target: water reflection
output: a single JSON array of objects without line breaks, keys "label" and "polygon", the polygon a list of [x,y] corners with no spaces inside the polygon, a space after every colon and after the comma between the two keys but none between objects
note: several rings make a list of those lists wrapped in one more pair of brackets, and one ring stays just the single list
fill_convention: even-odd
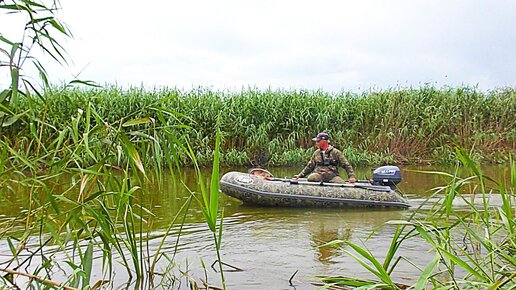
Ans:
[{"label": "water reflection", "polygon": [[405,210],[370,210],[358,209],[336,210],[330,210],[322,209],[310,212],[307,217],[308,221],[308,227],[313,246],[317,249],[317,260],[324,264],[337,262],[335,258],[343,254],[340,247],[331,246],[319,247],[323,244],[336,240],[340,240],[344,242],[351,240],[355,234],[361,237],[390,220],[400,219]]},{"label": "water reflection", "polygon": [[333,257],[341,256],[342,250],[337,247],[339,246],[322,246],[325,244],[337,240],[343,241],[344,242],[349,240],[352,232],[352,228],[334,221],[323,221],[318,219],[309,223],[309,229],[313,247],[317,248],[316,255],[317,260],[324,264],[334,263]]}]

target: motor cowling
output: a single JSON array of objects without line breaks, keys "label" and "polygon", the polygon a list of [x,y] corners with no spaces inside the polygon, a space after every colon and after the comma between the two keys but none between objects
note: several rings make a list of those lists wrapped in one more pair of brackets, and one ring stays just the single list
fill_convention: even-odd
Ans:
[{"label": "motor cowling", "polygon": [[389,186],[394,189],[398,183],[400,183],[402,179],[401,174],[401,170],[396,166],[383,166],[374,170],[373,173],[372,184],[377,185]]}]

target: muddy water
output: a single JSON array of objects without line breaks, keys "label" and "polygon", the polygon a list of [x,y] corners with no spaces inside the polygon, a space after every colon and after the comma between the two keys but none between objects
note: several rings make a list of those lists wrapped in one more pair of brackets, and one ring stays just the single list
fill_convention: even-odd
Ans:
[{"label": "muddy water", "polygon": [[[221,200],[225,213],[223,237],[221,247],[222,261],[226,263],[225,273],[228,289],[317,289],[309,282],[316,281],[315,275],[342,275],[368,278],[372,276],[340,249],[332,247],[320,247],[323,243],[335,240],[349,241],[366,246],[381,262],[387,252],[394,230],[391,226],[380,227],[387,221],[401,219],[411,214],[413,209],[403,210],[363,210],[305,209],[270,208],[242,205],[238,200],[222,195]],[[192,203],[179,239],[177,233],[180,229],[174,228],[173,233],[167,236],[162,251],[175,260],[174,273],[180,277],[179,269],[197,280],[207,278],[209,283],[220,287],[220,275],[209,266],[217,259],[212,237],[204,222],[199,207]],[[151,225],[146,230],[153,236],[146,247],[151,255],[159,247],[164,230],[187,199],[190,193],[178,179],[166,174],[155,184],[144,189],[143,205],[156,215]],[[443,179],[433,175],[417,173],[411,170],[435,170],[453,172],[451,168],[403,167],[403,181],[400,186],[414,208],[430,194],[429,190],[445,183]],[[415,264],[424,267],[433,257],[426,245],[417,240],[407,240],[399,253]],[[27,193],[0,195],[0,217],[5,218],[16,216],[27,207]],[[419,272],[408,262],[402,259],[397,266],[393,276],[399,283],[413,283]],[[115,276],[111,287],[121,289],[133,289],[139,287],[129,280],[125,268],[115,262]],[[509,174],[505,167],[484,167],[484,172],[492,177],[502,179]],[[194,191],[198,188],[193,171],[185,170],[182,177],[184,184]],[[292,177],[300,168],[271,168],[271,172],[278,177]],[[97,253],[92,281],[102,280],[100,252]],[[358,168],[357,173],[359,179],[370,178],[371,168]],[[3,240],[0,244],[0,263],[10,250]],[[175,288],[187,289],[186,277],[174,283]],[[157,278],[157,282],[172,283],[169,276]],[[164,257],[159,265],[162,269],[170,264]],[[242,168],[223,169],[222,173],[233,170],[246,171]],[[122,258],[114,254],[115,261]],[[371,232],[376,229],[375,233],[371,237]]]}]

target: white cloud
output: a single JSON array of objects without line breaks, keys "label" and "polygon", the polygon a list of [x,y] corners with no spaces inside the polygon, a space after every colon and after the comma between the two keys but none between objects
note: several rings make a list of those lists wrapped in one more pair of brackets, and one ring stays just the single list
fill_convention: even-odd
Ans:
[{"label": "white cloud", "polygon": [[401,1],[239,1],[235,0],[215,1],[124,1],[123,5],[115,1],[63,1],[63,17],[74,33],[76,39],[65,42],[74,64],[67,74],[54,65],[48,67],[55,80],[67,79],[82,70],[81,78],[124,85],[159,85],[187,87],[202,85],[218,88],[238,89],[243,86],[298,88],[319,88],[334,90],[376,87],[384,88],[399,85],[418,85],[429,82],[438,85],[476,84],[485,89],[507,85],[515,85],[516,65],[514,50],[516,43],[515,21],[512,12],[516,7],[514,1]]}]

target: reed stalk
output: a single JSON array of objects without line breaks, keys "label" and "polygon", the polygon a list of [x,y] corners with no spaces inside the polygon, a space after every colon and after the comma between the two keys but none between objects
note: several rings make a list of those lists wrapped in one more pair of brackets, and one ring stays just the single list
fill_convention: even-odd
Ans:
[{"label": "reed stalk", "polygon": [[199,204],[204,218],[209,228],[212,233],[217,255],[217,260],[221,277],[222,288],[226,290],[226,282],[224,277],[223,264],[220,253],[223,229],[223,218],[224,216],[223,209],[220,215],[220,219],[217,228],[217,221],[219,217],[219,169],[220,157],[219,153],[220,151],[221,135],[219,130],[220,118],[219,116],[216,128],[216,135],[214,157],[211,175],[211,180],[209,190],[205,187],[201,171],[196,161],[195,154],[189,145],[189,153],[191,154],[194,164],[197,176],[201,186],[201,200],[194,195]]}]

